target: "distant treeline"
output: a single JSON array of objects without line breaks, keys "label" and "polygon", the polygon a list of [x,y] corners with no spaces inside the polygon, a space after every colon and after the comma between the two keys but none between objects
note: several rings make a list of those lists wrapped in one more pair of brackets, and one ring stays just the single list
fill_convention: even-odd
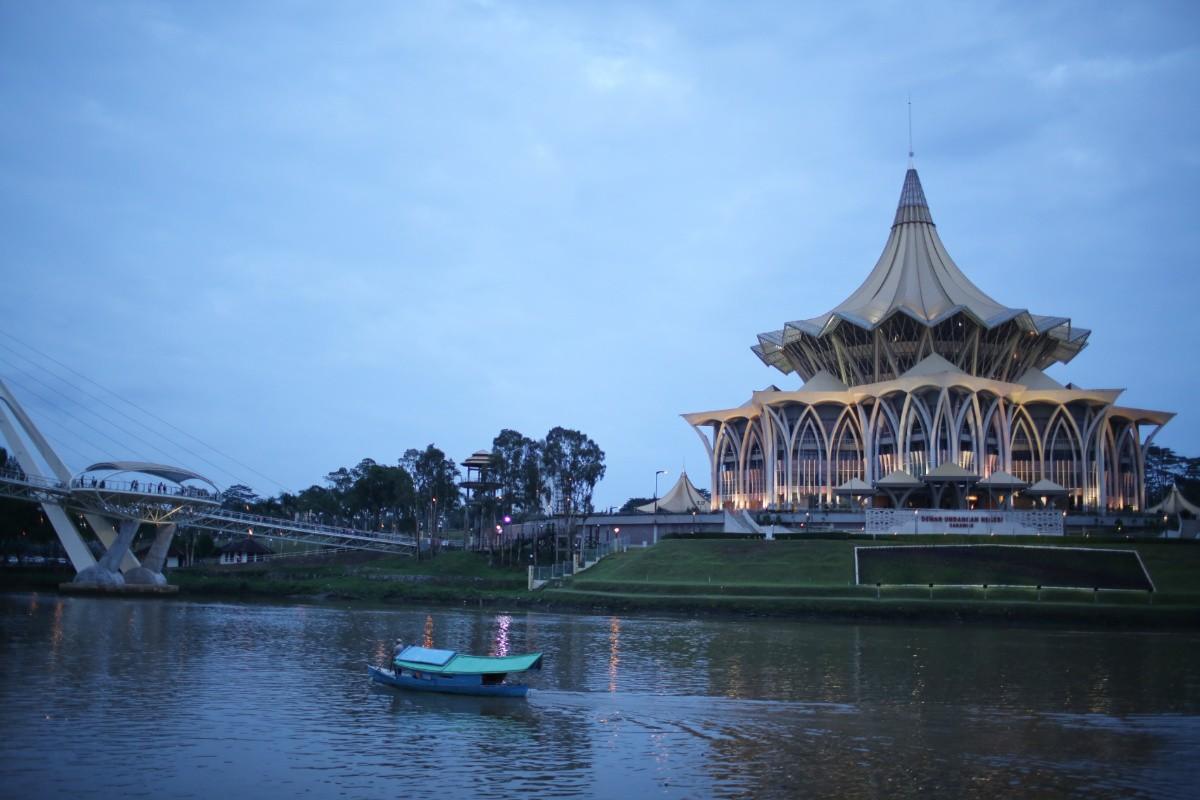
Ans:
[{"label": "distant treeline", "polygon": [[[315,484],[297,493],[283,492],[276,496],[262,499],[249,487],[238,483],[222,492],[225,506],[253,512],[363,528],[406,531],[467,527],[463,494],[458,487],[463,475],[459,465],[432,443],[423,450],[408,449],[393,466],[365,458],[352,468],[341,467],[324,475],[324,485]],[[604,453],[597,444],[582,432],[555,426],[543,439],[532,439],[515,430],[503,429],[493,440],[488,477],[498,485],[481,510],[484,515],[507,516],[518,521],[549,513],[584,514],[591,512],[593,491],[605,472]]]}]

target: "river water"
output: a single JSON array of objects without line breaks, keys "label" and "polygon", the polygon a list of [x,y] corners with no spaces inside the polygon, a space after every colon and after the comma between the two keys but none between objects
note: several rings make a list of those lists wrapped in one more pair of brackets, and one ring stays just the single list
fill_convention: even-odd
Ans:
[{"label": "river water", "polygon": [[[757,619],[566,615],[425,607],[396,610],[3,594],[0,598],[0,798],[304,798],[753,797],[1196,797],[1200,769],[1200,634],[956,626],[862,625]],[[384,662],[397,635],[416,643],[490,654],[544,651],[547,660],[526,700],[461,698],[407,693],[370,684],[364,664]]]}]

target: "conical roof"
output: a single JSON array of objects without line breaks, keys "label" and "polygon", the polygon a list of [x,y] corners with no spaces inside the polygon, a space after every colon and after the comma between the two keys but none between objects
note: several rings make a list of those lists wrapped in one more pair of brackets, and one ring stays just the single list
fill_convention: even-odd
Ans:
[{"label": "conical roof", "polygon": [[853,495],[869,495],[874,494],[875,490],[871,485],[858,478],[851,478],[834,489],[836,494]]},{"label": "conical roof", "polygon": [[1155,513],[1178,514],[1185,511],[1200,517],[1200,509],[1185,498],[1174,483],[1166,496],[1157,504],[1146,509],[1147,513]]},{"label": "conical roof", "polygon": [[636,507],[637,511],[648,513],[688,513],[694,511],[704,512],[708,510],[710,504],[691,482],[684,470],[676,483],[665,495],[654,502]]},{"label": "conical roof", "polygon": [[872,328],[894,313],[901,312],[928,324],[939,322],[959,310],[965,311],[989,329],[1026,311],[1005,306],[990,297],[972,283],[949,256],[936,231],[916,169],[910,168],[907,173],[890,235],[879,260],[862,285],[848,298],[827,314],[804,322],[824,325],[834,318],[840,318],[866,328]]},{"label": "conical roof", "polygon": [[923,486],[923,482],[906,471],[901,469],[895,469],[886,476],[874,482],[877,488],[893,489],[902,488],[913,488]]},{"label": "conical roof", "polygon": [[949,482],[978,481],[978,475],[952,462],[947,461],[940,464],[935,468],[926,473],[922,478],[927,482]]},{"label": "conical roof", "polygon": [[[782,330],[760,334],[754,350],[764,362],[786,373],[796,371],[806,378],[826,368],[848,385],[882,379],[881,369],[894,376],[916,362],[898,354],[911,352],[903,347],[881,363],[865,334],[885,325],[884,346],[893,341],[918,342],[925,328],[946,324],[976,326],[988,331],[1008,323],[1033,335],[1019,340],[1017,347],[1030,357],[1014,360],[998,356],[966,369],[967,336],[944,331],[935,338],[942,355],[971,373],[1004,380],[1012,369],[1042,368],[1058,360],[1068,361],[1085,346],[1089,331],[1072,327],[1068,318],[1031,314],[1027,309],[1003,305],[980,289],[960,270],[946,250],[937,231],[916,169],[908,168],[892,226],[882,254],[864,282],[845,301],[820,316],[788,322]],[[847,323],[860,331],[841,336],[835,347],[823,341]],[[910,321],[907,328],[890,323],[899,316]],[[929,353],[918,348],[910,357],[919,360]]]},{"label": "conical roof", "polygon": [[990,476],[978,482],[979,487],[987,489],[1014,489],[1027,487],[1028,483],[1005,471],[998,470],[993,472]]},{"label": "conical roof", "polygon": [[1061,495],[1066,494],[1070,491],[1062,485],[1048,479],[1043,478],[1027,488],[1026,493],[1032,495]]},{"label": "conical roof", "polygon": [[967,278],[949,255],[938,234],[916,168],[908,168],[892,228],[882,254],[863,284],[848,298],[828,313],[814,318],[789,323],[789,327],[803,327],[816,334],[841,319],[871,329],[896,312],[904,313],[916,320],[934,325],[958,311],[965,311],[986,327],[990,328],[1028,312],[1024,309],[1007,307],[990,297]]}]

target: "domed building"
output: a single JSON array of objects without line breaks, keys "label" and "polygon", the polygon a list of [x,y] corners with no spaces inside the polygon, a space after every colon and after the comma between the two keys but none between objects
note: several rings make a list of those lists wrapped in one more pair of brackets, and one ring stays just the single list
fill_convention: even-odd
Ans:
[{"label": "domed building", "polygon": [[790,392],[770,386],[735,408],[682,415],[702,437],[711,463],[712,509],[798,511],[852,501],[878,508],[1044,508],[1095,512],[1138,511],[1145,507],[1143,450],[1174,414],[1119,406],[1120,389],[1085,389],[1053,380],[1043,370],[1057,362],[1068,363],[1086,346],[1090,332],[1066,318],[1003,305],[971,282],[950,257],[938,234],[916,169],[909,167],[884,252],[862,285],[836,308],[818,316],[785,323],[781,329],[759,334],[754,354],[785,375],[798,374],[804,385]]}]

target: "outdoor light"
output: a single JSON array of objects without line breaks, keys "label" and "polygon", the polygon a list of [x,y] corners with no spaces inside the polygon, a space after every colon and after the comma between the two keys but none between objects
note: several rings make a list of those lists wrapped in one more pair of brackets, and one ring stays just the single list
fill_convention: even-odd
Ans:
[{"label": "outdoor light", "polygon": [[507,515],[505,515],[503,519],[504,524],[509,524],[513,521],[512,520],[511,516]]}]

